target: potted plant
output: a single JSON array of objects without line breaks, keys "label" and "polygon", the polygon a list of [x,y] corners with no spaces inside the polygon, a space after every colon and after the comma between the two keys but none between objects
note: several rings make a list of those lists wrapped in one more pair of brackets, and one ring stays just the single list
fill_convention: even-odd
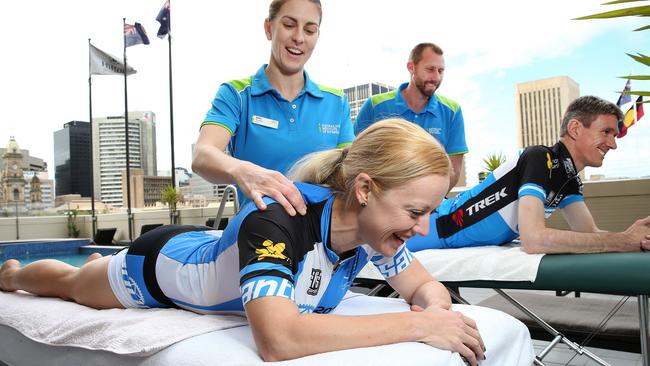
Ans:
[{"label": "potted plant", "polygon": [[484,165],[485,170],[478,173],[479,183],[483,181],[488,175],[502,164],[505,160],[505,156],[501,153],[491,153],[487,157],[483,159]]},{"label": "potted plant", "polygon": [[161,191],[162,197],[162,202],[167,203],[168,205],[170,216],[170,224],[176,223],[177,213],[177,204],[183,201],[183,196],[174,186],[168,185]]},{"label": "potted plant", "polygon": [[77,227],[76,223],[76,219],[78,214],[78,210],[77,209],[67,210],[67,221],[68,235],[69,237],[78,238],[80,233],[80,229]]}]

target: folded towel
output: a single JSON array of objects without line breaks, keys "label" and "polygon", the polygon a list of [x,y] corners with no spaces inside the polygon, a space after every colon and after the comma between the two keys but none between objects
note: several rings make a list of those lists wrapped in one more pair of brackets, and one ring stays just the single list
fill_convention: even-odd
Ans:
[{"label": "folded towel", "polygon": [[46,298],[38,297],[20,291],[15,293],[0,292],[0,323],[15,329],[34,341],[50,345],[61,345],[79,347],[92,350],[104,350],[119,354],[134,356],[148,356],[184,339],[212,331],[247,325],[246,318],[234,315],[201,315],[179,309],[120,309],[98,310],[56,298]]},{"label": "folded towel", "polygon": [[[464,281],[481,280],[504,281],[526,281],[535,282],[538,268],[543,254],[526,254],[518,244],[506,244],[508,245],[496,246],[470,247],[454,249],[431,249],[417,252],[413,254],[435,278],[441,281]],[[363,268],[358,277],[383,280],[384,278],[373,265],[370,263]]]}]

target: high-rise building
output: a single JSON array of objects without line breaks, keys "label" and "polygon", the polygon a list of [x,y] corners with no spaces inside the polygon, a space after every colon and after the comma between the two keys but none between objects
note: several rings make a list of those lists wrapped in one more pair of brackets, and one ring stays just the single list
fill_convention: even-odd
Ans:
[{"label": "high-rise building", "polygon": [[[125,125],[124,116],[110,116],[103,118],[93,118],[92,128],[95,198],[99,198],[105,203],[117,207],[123,207],[122,186],[122,173],[126,168],[126,162]],[[157,172],[156,159],[155,124],[155,114],[151,112],[129,112],[128,116],[129,124],[128,130],[129,148],[129,167],[134,168],[141,168],[146,176],[155,176]]]},{"label": "high-rise building", "polygon": [[63,125],[63,129],[54,132],[54,160],[55,166],[56,196],[72,194],[79,194],[83,197],[90,197],[91,193],[91,137],[90,122],[72,121]]},{"label": "high-rise building", "polygon": [[395,89],[394,87],[379,83],[374,82],[365,84],[358,85],[344,89],[344,91],[349,101],[351,113],[351,120],[354,122],[365,100],[372,96],[390,91]]},{"label": "high-rise building", "polygon": [[515,97],[516,113],[518,132],[518,143],[520,148],[535,145],[545,145],[550,146],[556,143],[560,136],[559,135],[562,117],[568,105],[580,95],[579,86],[575,81],[565,75],[545,79],[521,83],[516,85]]}]

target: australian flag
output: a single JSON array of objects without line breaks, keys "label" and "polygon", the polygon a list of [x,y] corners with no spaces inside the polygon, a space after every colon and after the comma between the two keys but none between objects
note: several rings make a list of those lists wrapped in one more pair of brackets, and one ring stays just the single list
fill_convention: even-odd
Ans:
[{"label": "australian flag", "polygon": [[159,13],[156,19],[160,24],[160,27],[157,33],[157,36],[162,39],[169,34],[170,30],[170,4],[169,0],[167,0],[164,4]]},{"label": "australian flag", "polygon": [[[618,107],[621,108],[626,104],[631,102],[631,98],[630,94],[625,94],[622,92],[618,99],[617,104]],[[624,92],[629,92],[631,89],[631,81],[628,79],[626,83],[624,88]]]},{"label": "australian flag", "polygon": [[129,47],[134,45],[143,44],[147,45],[150,44],[148,37],[145,30],[140,23],[136,22],[134,25],[126,24],[124,26],[125,43],[125,47]]}]

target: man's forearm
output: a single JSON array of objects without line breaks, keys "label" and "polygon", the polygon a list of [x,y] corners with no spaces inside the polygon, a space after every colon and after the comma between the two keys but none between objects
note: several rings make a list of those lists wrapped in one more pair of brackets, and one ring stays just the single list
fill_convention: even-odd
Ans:
[{"label": "man's forearm", "polygon": [[528,253],[589,253],[612,252],[631,252],[640,250],[640,245],[631,241],[625,233],[613,232],[604,232],[586,233],[548,228],[544,228],[538,235],[522,235],[522,247]]}]

